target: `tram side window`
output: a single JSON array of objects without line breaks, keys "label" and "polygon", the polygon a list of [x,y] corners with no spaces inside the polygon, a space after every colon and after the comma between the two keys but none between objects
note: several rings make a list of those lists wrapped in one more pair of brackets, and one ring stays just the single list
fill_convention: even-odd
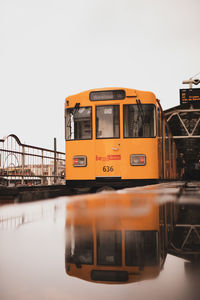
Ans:
[{"label": "tram side window", "polygon": [[124,109],[123,114],[124,118],[124,137],[126,138],[143,137],[148,138],[157,136],[156,135],[156,121],[155,110],[155,106],[151,104],[131,104],[129,105],[124,105]]},{"label": "tram side window", "polygon": [[97,139],[108,138],[119,138],[120,136],[120,127],[119,122],[120,124],[119,117],[119,105],[109,106],[111,105],[107,105],[105,106],[97,106],[96,109],[96,135]]},{"label": "tram side window", "polygon": [[66,139],[69,140],[79,140],[92,139],[92,107],[80,107],[78,108],[71,108],[67,109],[66,114]]}]

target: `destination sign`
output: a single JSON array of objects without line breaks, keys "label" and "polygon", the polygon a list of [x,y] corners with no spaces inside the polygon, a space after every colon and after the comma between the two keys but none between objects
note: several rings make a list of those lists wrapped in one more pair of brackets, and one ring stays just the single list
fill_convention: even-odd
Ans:
[{"label": "destination sign", "polygon": [[90,93],[89,97],[91,101],[95,101],[108,100],[120,100],[125,99],[126,95],[124,90],[110,90],[106,91],[96,91],[90,92]]},{"label": "destination sign", "polygon": [[198,89],[180,89],[180,104],[191,103],[189,102],[195,103],[193,102],[198,103],[196,102],[200,103],[200,88],[196,88]]}]

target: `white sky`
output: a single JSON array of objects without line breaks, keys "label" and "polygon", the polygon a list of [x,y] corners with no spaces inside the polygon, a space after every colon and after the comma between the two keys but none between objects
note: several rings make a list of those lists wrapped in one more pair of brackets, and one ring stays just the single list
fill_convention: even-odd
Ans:
[{"label": "white sky", "polygon": [[200,71],[200,16],[200,0],[76,0],[0,0],[0,137],[13,133],[17,135],[22,142],[47,148],[53,148],[53,137],[57,138],[58,150],[64,151],[64,100],[68,95],[92,88],[117,86],[153,91],[160,100],[164,109],[175,106],[179,104],[179,88],[187,87],[181,84],[182,80],[187,79]]}]

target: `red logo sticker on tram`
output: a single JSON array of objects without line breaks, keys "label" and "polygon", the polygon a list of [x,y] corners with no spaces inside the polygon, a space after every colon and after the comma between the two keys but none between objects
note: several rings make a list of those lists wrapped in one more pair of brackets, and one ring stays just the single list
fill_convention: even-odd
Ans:
[{"label": "red logo sticker on tram", "polygon": [[97,155],[96,156],[96,161],[102,161],[117,160],[121,160],[121,155],[108,155],[105,157],[101,157]]}]

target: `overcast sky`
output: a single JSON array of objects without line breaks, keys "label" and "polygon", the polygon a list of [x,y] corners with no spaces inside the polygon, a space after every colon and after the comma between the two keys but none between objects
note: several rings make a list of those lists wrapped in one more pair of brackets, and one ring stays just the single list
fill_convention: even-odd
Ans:
[{"label": "overcast sky", "polygon": [[53,137],[57,138],[59,151],[64,151],[64,101],[66,96],[88,89],[102,87],[125,87],[153,91],[160,100],[164,109],[175,106],[179,104],[179,88],[184,88],[182,81],[200,72],[200,20],[199,16],[200,8],[200,0],[72,0],[0,0],[0,137],[13,133],[17,135],[22,142],[47,148],[53,148]]}]

